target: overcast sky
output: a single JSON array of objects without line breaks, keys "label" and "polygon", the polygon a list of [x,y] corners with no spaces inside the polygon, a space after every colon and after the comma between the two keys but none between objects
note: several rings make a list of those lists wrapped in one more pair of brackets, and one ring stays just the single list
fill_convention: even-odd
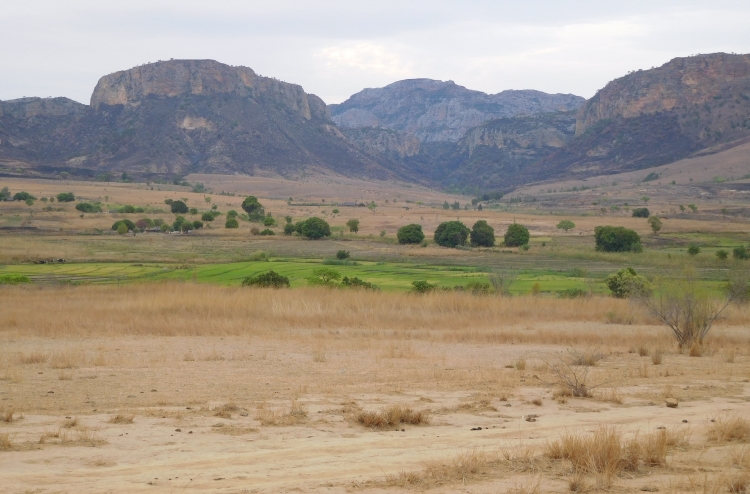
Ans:
[{"label": "overcast sky", "polygon": [[400,79],[421,77],[453,81],[466,87],[492,93],[508,89],[531,89],[589,97],[608,82],[630,70],[660,65],[675,57],[698,53],[727,52],[750,53],[750,1],[746,0],[595,0],[472,0],[452,1],[430,0],[246,0],[242,1],[134,0],[115,2],[104,0],[0,0],[0,100],[29,96],[66,96],[86,104],[100,76],[148,62],[173,58],[211,58],[228,64],[249,66],[260,74],[296,83],[330,103],[340,102],[365,87],[380,87]]}]

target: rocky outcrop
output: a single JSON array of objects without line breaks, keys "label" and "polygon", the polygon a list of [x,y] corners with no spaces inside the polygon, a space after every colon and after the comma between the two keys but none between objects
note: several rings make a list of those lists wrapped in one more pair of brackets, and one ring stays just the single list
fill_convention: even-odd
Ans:
[{"label": "rocky outcrop", "polygon": [[6,116],[21,119],[28,119],[36,117],[56,117],[79,116],[85,115],[87,111],[87,106],[64,97],[50,98],[29,97],[14,100],[0,101],[0,117]]},{"label": "rocky outcrop", "polygon": [[421,142],[458,142],[468,130],[489,120],[541,113],[575,110],[584,102],[583,98],[568,94],[551,94],[530,90],[510,90],[495,94],[491,94],[470,90],[451,81],[446,82],[427,79],[411,79],[397,82],[382,88],[366,89],[354,95],[341,104],[329,105],[333,119],[339,126],[356,128],[380,126],[417,136]]},{"label": "rocky outcrop", "polygon": [[402,159],[418,155],[421,149],[421,145],[419,139],[412,135],[400,133],[389,129],[370,127],[362,128],[342,128],[344,135],[361,148],[367,152],[374,155],[383,155],[395,159]]}]

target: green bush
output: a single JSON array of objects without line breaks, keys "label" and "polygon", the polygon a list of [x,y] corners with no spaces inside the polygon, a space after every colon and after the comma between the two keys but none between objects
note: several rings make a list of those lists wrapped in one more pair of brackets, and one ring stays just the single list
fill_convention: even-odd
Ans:
[{"label": "green bush", "polygon": [[437,285],[433,284],[423,280],[412,281],[412,290],[413,292],[422,294],[431,292],[437,288]]},{"label": "green bush", "polygon": [[579,298],[586,297],[590,294],[586,290],[579,288],[571,288],[567,289],[561,290],[556,293],[559,298],[566,298],[570,299],[573,298]]},{"label": "green bush", "polygon": [[265,209],[261,204],[256,197],[252,196],[247,196],[243,201],[241,206],[243,210],[247,213],[250,221],[262,221],[265,217]]},{"label": "green bush", "polygon": [[302,235],[310,239],[318,239],[331,236],[331,232],[329,224],[323,219],[316,217],[312,217],[300,223],[299,231]]},{"label": "green bush", "polygon": [[568,220],[561,220],[557,225],[557,229],[563,229],[566,233],[569,229],[570,230],[575,228],[575,224],[572,221]]},{"label": "green bush", "polygon": [[728,252],[725,250],[717,250],[715,254],[718,259],[724,261],[722,260],[726,260],[728,257]]},{"label": "green bush", "polygon": [[263,221],[263,225],[267,227],[274,226],[276,225],[276,222],[274,218],[270,216],[266,216]]},{"label": "green bush", "polygon": [[518,247],[529,243],[530,237],[528,229],[522,225],[515,223],[511,223],[508,227],[504,236],[504,244],[508,247]]},{"label": "green bush", "polygon": [[234,210],[229,210],[226,214],[227,218],[235,218],[238,216],[238,212]]},{"label": "green bush", "polygon": [[335,282],[341,279],[341,274],[334,269],[322,267],[323,268],[316,268],[313,272],[311,276],[307,278],[307,281],[310,286],[335,286]]},{"label": "green bush", "polygon": [[435,231],[434,234],[434,239],[437,244],[441,246],[454,248],[465,244],[470,231],[461,221],[450,221],[441,223]]},{"label": "green bush", "polygon": [[639,235],[633,230],[622,227],[608,226],[599,226],[595,228],[596,250],[604,252],[641,252],[642,248]]},{"label": "green bush", "polygon": [[750,251],[749,253],[745,246],[740,246],[733,249],[733,256],[735,259],[742,260],[746,260],[750,258]]},{"label": "green bush", "polygon": [[32,282],[28,276],[15,274],[6,274],[4,275],[0,275],[0,285],[11,285],[26,284]]},{"label": "green bush", "polygon": [[8,187],[6,186],[1,189],[0,190],[0,201],[7,201],[11,199],[11,194]]},{"label": "green bush", "polygon": [[189,208],[187,206],[184,201],[178,200],[174,200],[170,205],[171,212],[175,214],[186,214],[189,212]]},{"label": "green bush", "polygon": [[605,279],[605,283],[616,298],[628,298],[632,296],[649,295],[652,290],[651,286],[647,279],[637,274],[633,268],[630,267],[621,269],[615,273],[610,275]]},{"label": "green bush", "polygon": [[261,237],[262,236],[270,236],[275,235],[275,232],[273,230],[269,229],[265,229],[260,232]]},{"label": "green bush", "polygon": [[135,231],[136,225],[131,221],[127,219],[125,219],[117,221],[113,224],[111,229],[114,231],[118,231],[119,227],[121,224],[125,224],[127,229],[126,231],[127,233],[127,230],[134,231]]},{"label": "green bush", "polygon": [[206,212],[201,215],[201,220],[205,222],[210,222],[214,221],[215,218],[214,214],[210,213],[211,212]]},{"label": "green bush", "polygon": [[651,216],[648,218],[648,222],[654,234],[656,234],[661,230],[663,225],[661,219],[657,216]]},{"label": "green bush", "polygon": [[398,229],[397,233],[397,237],[399,244],[419,244],[424,240],[425,236],[422,230],[422,226],[418,224],[409,224]]},{"label": "green bush", "polygon": [[296,230],[295,226],[291,223],[286,223],[284,226],[283,231],[285,235],[292,235]]},{"label": "green bush", "polygon": [[102,212],[101,206],[93,204],[87,202],[78,203],[75,207],[75,209],[81,212],[86,213],[98,213]]},{"label": "green bush", "polygon": [[169,232],[170,230],[170,228],[168,224],[164,223],[162,223],[159,228],[164,233]]},{"label": "green bush", "polygon": [[57,195],[57,201],[60,202],[71,202],[75,201],[75,196],[73,192],[65,192]]},{"label": "green bush", "polygon": [[352,278],[344,277],[342,281],[341,286],[345,287],[354,288],[366,289],[373,290],[377,290],[378,288],[377,286],[369,282],[367,282],[356,277]]},{"label": "green bush", "polygon": [[350,256],[350,252],[345,250],[338,250],[336,254],[336,259],[343,260],[347,260]]},{"label": "green bush", "polygon": [[689,245],[687,251],[688,255],[694,256],[700,253],[701,250],[699,246],[695,245]]},{"label": "green bush", "polygon": [[23,202],[27,201],[29,199],[36,200],[36,197],[27,192],[23,191],[22,191],[13,195],[13,200]]},{"label": "green bush", "polygon": [[650,214],[650,212],[648,208],[642,207],[644,208],[637,208],[633,209],[632,213],[632,217],[641,218],[649,218]]},{"label": "green bush", "polygon": [[478,220],[473,226],[470,235],[471,246],[490,247],[494,246],[495,242],[494,229],[484,220]]},{"label": "green bush", "polygon": [[227,217],[225,224],[225,228],[231,229],[240,227],[239,226],[239,224],[236,218],[230,217],[228,219]]},{"label": "green bush", "polygon": [[360,223],[358,219],[351,219],[347,221],[346,226],[349,228],[350,232],[357,233],[359,229],[359,223]]},{"label": "green bush", "polygon": [[253,276],[249,276],[243,279],[241,286],[247,286],[263,288],[290,288],[290,283],[289,278],[281,275],[280,275],[272,270],[271,271]]},{"label": "green bush", "polygon": [[121,235],[124,235],[128,233],[128,228],[126,224],[124,223],[120,223],[117,228],[117,233]]},{"label": "green bush", "polygon": [[464,289],[468,292],[474,295],[488,295],[494,292],[493,288],[491,284],[486,282],[474,281],[467,283]]},{"label": "green bush", "polygon": [[195,229],[195,230],[203,228],[204,225],[202,221],[198,220],[194,221],[193,220],[192,226],[193,224],[193,229]]}]

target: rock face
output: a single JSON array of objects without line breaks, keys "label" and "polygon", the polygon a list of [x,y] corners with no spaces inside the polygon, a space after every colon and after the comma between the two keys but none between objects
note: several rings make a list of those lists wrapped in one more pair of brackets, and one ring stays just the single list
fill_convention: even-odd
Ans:
[{"label": "rock face", "polygon": [[577,116],[576,137],[567,147],[553,154],[542,162],[532,178],[541,180],[547,176],[581,176],[606,173],[616,173],[662,165],[699,153],[707,152],[750,139],[750,55],[734,55],[718,53],[684,58],[677,58],[658,68],[631,73],[608,84],[582,106]]},{"label": "rock face", "polygon": [[102,77],[93,92],[90,107],[62,98],[49,99],[31,98],[0,103],[0,162],[27,164],[42,172],[66,171],[77,175],[92,176],[106,171],[127,172],[132,175],[182,175],[193,172],[246,173],[271,172],[289,176],[308,167],[332,170],[342,174],[376,178],[408,177],[402,169],[387,169],[354,145],[335,127],[322,100],[304,92],[300,86],[258,76],[249,68],[233,67],[209,60],[176,60],[145,65]]},{"label": "rock face", "polygon": [[355,128],[380,126],[416,136],[422,142],[458,142],[469,129],[492,119],[559,111],[577,110],[584,101],[581,97],[568,94],[549,94],[533,90],[507,91],[492,95],[468,89],[451,81],[446,82],[427,79],[413,79],[396,82],[382,88],[366,89],[354,95],[341,104],[329,105],[333,119],[339,126]]}]

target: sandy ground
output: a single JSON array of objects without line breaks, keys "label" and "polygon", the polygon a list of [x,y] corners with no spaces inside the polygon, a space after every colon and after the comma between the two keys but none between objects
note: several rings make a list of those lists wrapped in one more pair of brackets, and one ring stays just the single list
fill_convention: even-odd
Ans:
[{"label": "sandy ground", "polygon": [[[545,444],[567,431],[593,431],[602,424],[618,426],[624,433],[650,433],[661,427],[689,434],[690,445],[671,451],[668,465],[617,478],[613,492],[636,492],[649,487],[665,492],[688,492],[692,477],[708,475],[719,485],[728,470],[727,457],[741,445],[708,443],[704,434],[718,416],[750,416],[750,357],[741,352],[731,363],[718,352],[698,358],[668,352],[662,365],[653,365],[648,357],[610,348],[592,372],[592,381],[605,383],[598,398],[553,400],[554,389],[534,378],[550,379],[542,359],[566,348],[552,345],[487,345],[322,338],[316,347],[289,334],[276,338],[207,337],[72,339],[7,339],[3,341],[4,380],[0,381],[0,402],[6,411],[13,406],[17,419],[0,423],[0,434],[9,434],[14,447],[0,453],[0,491],[9,493],[190,492],[392,492],[406,489],[389,475],[419,470],[430,462],[448,464],[460,455],[474,453],[541,456]],[[458,479],[432,487],[431,492],[567,492],[570,475],[563,463],[545,461],[531,469],[513,469],[511,460],[487,466],[469,479]],[[429,425],[401,425],[389,430],[371,430],[355,422],[357,410],[378,411],[394,404],[432,412]],[[272,410],[282,418],[294,400],[308,412],[291,425],[263,425],[258,410]],[[13,361],[33,354],[49,356],[45,362],[21,364]],[[135,416],[132,423],[111,423],[115,415]],[[679,399],[678,408],[664,407],[667,395]],[[622,403],[607,401],[613,391],[621,397]],[[526,370],[516,369],[519,357],[525,360]],[[76,418],[79,423],[66,428],[66,421]],[[218,413],[231,402],[231,413]]]}]

